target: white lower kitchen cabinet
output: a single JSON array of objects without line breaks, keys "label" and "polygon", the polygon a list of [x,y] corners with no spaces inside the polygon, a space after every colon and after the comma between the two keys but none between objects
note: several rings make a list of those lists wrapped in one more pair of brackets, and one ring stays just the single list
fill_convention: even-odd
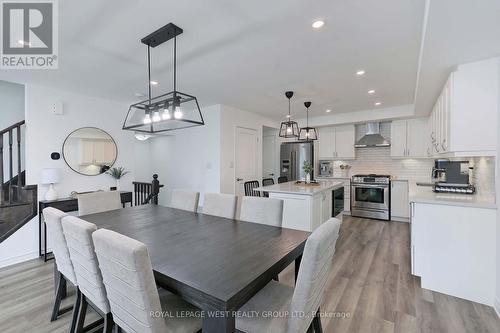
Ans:
[{"label": "white lower kitchen cabinet", "polygon": [[408,181],[404,180],[391,180],[391,220],[396,221],[405,222],[409,222],[409,186]]},{"label": "white lower kitchen cabinet", "polygon": [[423,288],[473,301],[491,306],[494,302],[495,288],[495,280],[496,209],[487,208],[411,202],[411,251],[412,273],[421,277],[421,284]]}]

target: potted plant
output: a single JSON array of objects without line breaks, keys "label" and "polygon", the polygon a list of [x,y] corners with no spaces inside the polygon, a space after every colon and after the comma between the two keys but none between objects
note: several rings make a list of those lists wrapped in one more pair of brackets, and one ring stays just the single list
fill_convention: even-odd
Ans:
[{"label": "potted plant", "polygon": [[308,161],[304,161],[303,169],[306,174],[306,183],[310,183],[311,181],[311,174],[313,170],[313,164]]},{"label": "potted plant", "polygon": [[114,168],[110,168],[106,173],[116,180],[116,189],[119,190],[120,190],[120,179],[124,176],[129,173],[129,171],[125,171],[125,168],[123,167],[112,167]]}]

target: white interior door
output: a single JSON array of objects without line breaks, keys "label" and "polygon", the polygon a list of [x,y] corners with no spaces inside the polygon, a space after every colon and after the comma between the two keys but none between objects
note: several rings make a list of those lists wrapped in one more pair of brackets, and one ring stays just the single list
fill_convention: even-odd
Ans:
[{"label": "white interior door", "polygon": [[258,180],[258,138],[256,129],[251,129],[236,127],[235,140],[235,174],[236,178],[235,183],[235,194],[242,196],[244,195],[244,182],[251,180]]},{"label": "white interior door", "polygon": [[267,135],[263,137],[263,171],[262,169],[263,178],[272,178],[276,181],[276,167],[277,163],[276,140],[276,135]]}]

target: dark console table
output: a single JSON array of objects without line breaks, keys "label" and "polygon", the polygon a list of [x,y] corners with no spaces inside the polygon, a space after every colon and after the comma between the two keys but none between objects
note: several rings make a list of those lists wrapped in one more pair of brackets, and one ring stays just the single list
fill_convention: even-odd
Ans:
[{"label": "dark console table", "polygon": [[[43,219],[43,209],[48,207],[52,207],[60,210],[64,212],[78,211],[78,201],[76,198],[72,198],[63,198],[55,200],[47,200],[39,201],[38,211],[39,221],[39,257],[43,257],[45,262],[54,258],[51,253],[47,253],[47,246],[46,242],[47,236],[46,227],[45,223]],[[122,205],[124,208],[126,203],[130,203],[130,206],[132,206],[132,191],[120,191]],[[42,224],[43,226],[43,245],[42,242]]]}]

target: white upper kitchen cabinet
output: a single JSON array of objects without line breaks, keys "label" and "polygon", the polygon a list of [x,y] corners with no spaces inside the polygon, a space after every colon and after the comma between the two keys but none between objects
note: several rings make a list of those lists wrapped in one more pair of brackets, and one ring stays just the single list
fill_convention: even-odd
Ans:
[{"label": "white upper kitchen cabinet", "polygon": [[426,140],[428,131],[428,120],[424,118],[418,118],[414,119],[393,121],[391,124],[391,157],[400,158],[419,158],[428,157],[428,141]]},{"label": "white upper kitchen cabinet", "polygon": [[320,159],[333,159],[335,154],[334,132],[333,127],[322,127],[324,128],[319,128],[318,133],[318,146],[319,144],[318,153]]},{"label": "white upper kitchen cabinet", "polygon": [[497,130],[496,126],[499,100],[499,58],[485,60],[458,66],[457,70],[451,73],[434,106],[429,120],[431,147],[433,156],[445,154],[452,156],[492,156],[496,155]]},{"label": "white upper kitchen cabinet", "polygon": [[406,155],[407,139],[406,120],[400,120],[398,121],[392,121],[391,126],[391,145],[390,149],[391,153],[391,157],[405,157]]},{"label": "white upper kitchen cabinet", "polygon": [[318,151],[319,159],[355,159],[355,150],[354,146],[355,142],[355,125],[342,125],[340,126],[320,128],[318,141],[319,147]]},{"label": "white upper kitchen cabinet", "polygon": [[336,158],[341,159],[355,159],[355,150],[354,146],[355,142],[355,125],[344,125],[342,126],[337,126],[334,128],[335,136]]}]

